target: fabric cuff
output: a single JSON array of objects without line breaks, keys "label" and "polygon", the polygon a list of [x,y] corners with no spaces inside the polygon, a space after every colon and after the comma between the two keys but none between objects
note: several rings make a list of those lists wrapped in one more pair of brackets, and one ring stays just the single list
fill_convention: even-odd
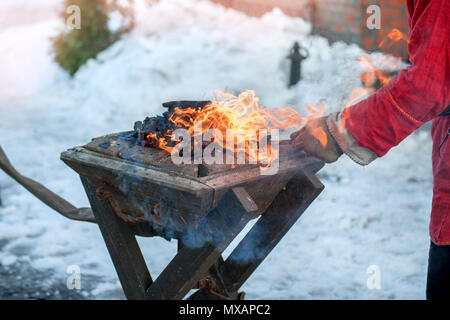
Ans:
[{"label": "fabric cuff", "polygon": [[367,148],[359,146],[355,139],[351,135],[346,129],[342,122],[341,112],[337,112],[329,115],[326,120],[326,123],[329,131],[343,152],[348,156],[355,162],[359,164],[364,166],[369,164],[373,161],[379,157],[373,151]]}]

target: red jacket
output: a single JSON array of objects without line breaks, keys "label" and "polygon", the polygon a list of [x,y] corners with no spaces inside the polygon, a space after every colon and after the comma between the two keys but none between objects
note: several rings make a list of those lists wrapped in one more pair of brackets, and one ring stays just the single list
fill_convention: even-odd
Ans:
[{"label": "red jacket", "polygon": [[432,127],[433,151],[432,157],[434,181],[432,210],[430,228],[430,234],[433,242],[440,245],[450,244],[450,136],[450,115],[440,115],[450,104],[450,0],[407,0],[409,31],[409,40],[408,49],[412,65],[398,74],[390,83],[365,100],[348,108],[344,112],[347,130],[356,140],[360,146],[368,148],[381,157],[424,123],[433,119]]}]

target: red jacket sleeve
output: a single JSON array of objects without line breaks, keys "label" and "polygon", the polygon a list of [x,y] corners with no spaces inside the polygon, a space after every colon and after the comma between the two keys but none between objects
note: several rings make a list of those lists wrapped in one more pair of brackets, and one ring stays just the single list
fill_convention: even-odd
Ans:
[{"label": "red jacket sleeve", "polygon": [[408,49],[412,65],[399,73],[390,83],[366,99],[344,110],[343,115],[347,131],[353,136],[360,146],[368,148],[381,157],[424,123],[439,115],[450,103],[450,50],[449,46],[450,36],[450,0],[409,0],[408,4],[410,29]]}]

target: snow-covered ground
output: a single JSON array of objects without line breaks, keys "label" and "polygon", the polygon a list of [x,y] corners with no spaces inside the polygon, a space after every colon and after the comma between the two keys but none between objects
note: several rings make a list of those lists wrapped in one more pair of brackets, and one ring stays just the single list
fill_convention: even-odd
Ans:
[{"label": "snow-covered ground", "polygon": [[[210,98],[213,89],[234,93],[253,88],[265,106],[292,106],[306,115],[305,105],[325,101],[328,111],[335,111],[345,106],[353,89],[358,88],[363,67],[356,59],[365,53],[355,45],[336,43],[330,46],[324,38],[309,35],[310,25],[299,19],[290,18],[276,10],[258,19],[202,1],[162,0],[150,7],[139,6],[136,30],[88,63],[71,79],[52,60],[49,38],[63,28],[55,14],[46,14],[27,23],[0,25],[0,143],[18,170],[35,179],[78,206],[89,206],[77,174],[59,161],[59,154],[70,147],[87,143],[91,138],[108,133],[131,129],[135,120],[162,112],[161,103],[168,100]],[[428,227],[432,185],[431,166],[431,143],[428,132],[422,131],[411,136],[386,156],[363,168],[343,157],[336,163],[325,167],[320,174],[325,190],[242,288],[250,299],[424,299],[428,245]],[[0,188],[3,205],[0,209],[0,298],[124,298],[118,280],[97,226],[65,219],[41,203],[1,171]],[[176,243],[160,239],[138,238],[154,279],[176,252]],[[287,53],[295,40],[310,50],[310,58],[304,62],[303,79],[297,86],[287,90],[288,66]],[[81,268],[81,291],[67,290],[67,267],[75,264]],[[367,288],[368,268],[373,265],[379,266],[382,288],[373,290]]]}]

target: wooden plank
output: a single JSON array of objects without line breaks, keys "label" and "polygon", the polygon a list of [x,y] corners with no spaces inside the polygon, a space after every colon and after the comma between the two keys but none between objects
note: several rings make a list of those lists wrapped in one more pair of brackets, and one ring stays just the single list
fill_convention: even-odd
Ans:
[{"label": "wooden plank", "polygon": [[126,297],[129,299],[145,299],[145,289],[153,282],[133,232],[124,221],[117,217],[108,201],[102,201],[97,199],[96,192],[96,186],[92,185],[87,179],[82,178],[82,182],[87,194],[94,214],[114,265]]},{"label": "wooden plank", "polygon": [[[308,155],[302,149],[293,147],[289,140],[281,140],[279,144],[279,171],[274,175],[262,175],[259,167],[246,168],[242,170],[231,171],[214,175],[199,178],[200,181],[215,189],[215,194],[213,202],[213,206],[219,201],[228,188],[238,186],[244,186],[251,195],[260,208],[264,211],[272,201],[274,197],[285,185],[291,177],[304,171],[315,173],[319,171],[325,164],[321,161]],[[260,185],[270,186],[273,191],[273,196],[265,188],[264,192],[260,192]]]},{"label": "wooden plank", "polygon": [[[189,233],[184,235],[182,241],[184,245],[162,273],[148,289],[147,294],[147,299],[182,299],[187,293],[208,270],[218,259],[223,251],[239,233],[247,223],[254,212],[248,212],[240,200],[248,197],[243,189],[231,189],[223,198],[215,209],[208,214],[196,229]],[[246,203],[245,207],[250,207]]]},{"label": "wooden plank", "polygon": [[221,255],[216,262],[211,268],[210,271],[211,276],[215,278],[216,282],[216,286],[214,289],[216,292],[230,299],[231,300],[237,300],[238,296],[238,293],[229,291],[228,288],[226,280],[223,276],[220,270],[221,270],[222,265],[225,263]]},{"label": "wooden plank", "polygon": [[241,172],[232,172],[224,176],[214,177],[199,178],[206,184],[215,190],[214,197],[212,204],[213,208],[218,203],[223,195],[230,187],[243,186],[251,194],[261,211],[265,211],[279,191],[284,187],[291,177],[304,171],[318,172],[323,167],[324,163],[312,157],[308,157],[300,160],[290,160],[281,164],[279,172],[275,175],[260,175],[260,168],[251,169]]},{"label": "wooden plank", "polygon": [[137,145],[134,141],[129,141],[118,138],[122,135],[130,134],[132,132],[123,132],[121,133],[117,133],[92,139],[90,143],[83,147],[97,153],[119,158],[140,164],[154,166],[166,171],[178,174],[176,175],[198,177],[198,164],[187,164],[175,165],[172,161],[169,153],[164,150]]},{"label": "wooden plank", "polygon": [[129,187],[127,189],[113,188],[105,185],[104,190],[110,194],[114,200],[115,206],[119,208],[121,212],[127,215],[136,217],[139,216],[144,216],[145,220],[156,226],[163,227],[180,232],[184,232],[189,226],[197,224],[202,217],[202,211],[194,212],[187,211],[185,204],[191,205],[188,209],[192,210],[192,201],[197,201],[191,195],[183,193],[174,193],[155,185],[152,189],[143,189],[139,182],[133,181],[123,183]]},{"label": "wooden plank", "polygon": [[320,193],[324,187],[316,177],[310,173],[292,178],[283,191],[279,193],[268,209],[239,244],[220,268],[220,271],[227,285],[228,292],[236,292],[284,236],[311,203]]},{"label": "wooden plank", "polygon": [[[62,153],[61,158],[70,166],[82,176],[86,176],[92,181],[98,183],[106,183],[122,212],[128,215],[136,217],[145,216],[148,220],[157,225],[183,233],[191,225],[196,225],[206,215],[208,211],[215,207],[226,192],[233,187],[245,187],[248,192],[258,207],[257,215],[264,212],[278,193],[286,184],[292,175],[299,171],[312,168],[316,171],[323,166],[322,162],[307,156],[301,150],[293,149],[290,143],[282,142],[280,146],[280,171],[275,175],[261,175],[259,168],[239,167],[225,174],[221,173],[210,177],[200,178],[181,176],[165,171],[161,168],[140,165],[136,163],[91,151],[84,148],[75,148]],[[159,208],[163,215],[152,215],[155,207]]]},{"label": "wooden plank", "polygon": [[133,162],[105,155],[99,154],[81,147],[78,147],[67,150],[61,154],[61,158],[66,164],[79,170],[81,165],[87,168],[83,175],[92,174],[95,178],[95,170],[93,173],[91,169],[96,169],[106,170],[133,177],[139,178],[146,182],[150,182],[194,194],[200,196],[206,191],[212,191],[203,183],[195,178],[187,176],[179,176],[172,173],[166,172],[160,168],[153,166],[146,166]]},{"label": "wooden plank", "polygon": [[[257,168],[252,168],[245,171],[235,171],[229,172],[225,175],[217,175],[199,178],[198,180],[203,182],[207,185],[217,190],[228,187],[232,187],[257,180],[266,177],[270,177],[270,175],[262,175],[259,167]],[[308,170],[306,171],[317,172],[324,166],[323,162],[311,157],[307,157],[300,160],[291,159],[281,162],[277,175],[281,174],[298,172]]]},{"label": "wooden plank", "polygon": [[132,192],[136,195],[141,194],[144,199],[150,199],[156,202],[161,201],[161,195],[165,195],[167,199],[172,201],[173,208],[190,212],[201,215],[211,208],[213,193],[213,189],[205,184],[190,177],[182,177],[148,167],[143,167],[127,161],[98,154],[83,148],[75,148],[61,153],[61,159],[82,176],[89,177],[91,181],[105,182],[113,188],[121,189],[125,193]]}]

